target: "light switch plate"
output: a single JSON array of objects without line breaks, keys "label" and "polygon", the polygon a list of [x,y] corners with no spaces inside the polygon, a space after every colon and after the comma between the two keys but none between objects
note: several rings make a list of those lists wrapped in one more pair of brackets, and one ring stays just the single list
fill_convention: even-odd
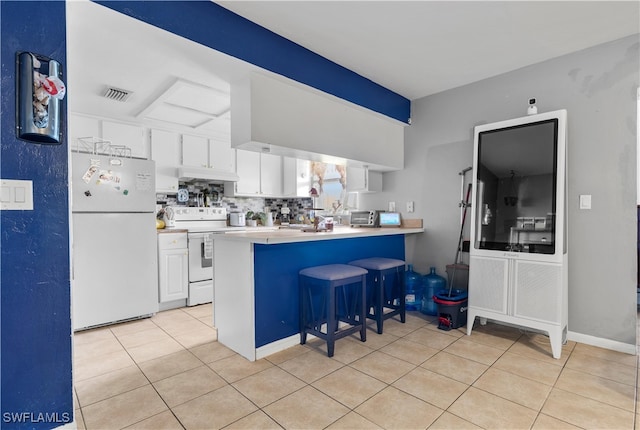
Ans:
[{"label": "light switch plate", "polygon": [[29,180],[18,180],[0,179],[0,210],[33,210],[33,183]]},{"label": "light switch plate", "polygon": [[396,203],[394,202],[389,202],[388,205],[388,211],[391,212],[395,212],[396,210]]},{"label": "light switch plate", "polygon": [[591,195],[580,195],[579,198],[579,207],[580,209],[584,209],[586,210],[591,209],[592,197]]}]

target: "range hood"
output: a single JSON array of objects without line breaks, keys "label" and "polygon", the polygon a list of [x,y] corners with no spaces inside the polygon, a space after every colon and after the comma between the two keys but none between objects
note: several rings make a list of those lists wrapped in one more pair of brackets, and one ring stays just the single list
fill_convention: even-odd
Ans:
[{"label": "range hood", "polygon": [[184,182],[195,181],[224,182],[236,182],[239,180],[239,176],[233,172],[223,171],[209,168],[187,167],[182,167],[178,169],[178,174],[179,180]]}]

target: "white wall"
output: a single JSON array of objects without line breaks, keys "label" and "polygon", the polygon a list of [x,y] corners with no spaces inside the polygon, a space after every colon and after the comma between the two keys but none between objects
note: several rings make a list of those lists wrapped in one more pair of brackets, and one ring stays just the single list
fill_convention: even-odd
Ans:
[{"label": "white wall", "polygon": [[[567,108],[568,115],[569,332],[636,346],[636,220],[637,93],[640,69],[639,65],[640,37],[635,35],[424,98],[412,102],[412,125],[405,132],[405,170],[384,174],[382,193],[361,196],[361,208],[387,208],[387,201],[394,200],[404,217],[424,218],[426,231],[406,256],[422,274],[434,265],[440,274],[454,260],[459,231],[460,171],[472,164],[473,126],[525,115],[529,98],[536,97],[539,112]],[[592,194],[592,210],[578,210],[579,194]],[[416,213],[411,214],[405,212],[407,200],[415,200]]]}]

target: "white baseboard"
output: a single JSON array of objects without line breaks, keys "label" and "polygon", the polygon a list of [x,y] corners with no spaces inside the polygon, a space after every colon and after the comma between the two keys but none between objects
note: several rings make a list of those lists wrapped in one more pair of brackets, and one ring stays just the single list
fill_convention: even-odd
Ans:
[{"label": "white baseboard", "polygon": [[[256,360],[260,359],[296,345],[300,343],[300,334],[296,334],[276,341],[263,346],[256,349]],[[308,338],[312,337],[308,335]]]},{"label": "white baseboard", "polygon": [[621,342],[611,340],[583,334],[570,331],[567,334],[567,339],[573,341],[583,343],[589,345],[603,348],[634,355],[638,354],[636,345],[623,343]]},{"label": "white baseboard", "polygon": [[[256,360],[263,358],[286,349],[296,345],[300,345],[300,334],[297,334],[281,339],[263,346],[256,349]],[[311,334],[307,334],[307,342],[317,338],[317,337]]]}]

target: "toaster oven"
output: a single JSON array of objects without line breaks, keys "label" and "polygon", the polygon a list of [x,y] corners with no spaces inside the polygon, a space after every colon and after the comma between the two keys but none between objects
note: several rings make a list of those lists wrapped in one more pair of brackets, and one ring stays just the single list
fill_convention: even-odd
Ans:
[{"label": "toaster oven", "polygon": [[380,225],[379,218],[380,220],[380,213],[385,212],[381,210],[371,210],[369,211],[352,211],[350,218],[350,225],[353,227],[379,227]]}]

